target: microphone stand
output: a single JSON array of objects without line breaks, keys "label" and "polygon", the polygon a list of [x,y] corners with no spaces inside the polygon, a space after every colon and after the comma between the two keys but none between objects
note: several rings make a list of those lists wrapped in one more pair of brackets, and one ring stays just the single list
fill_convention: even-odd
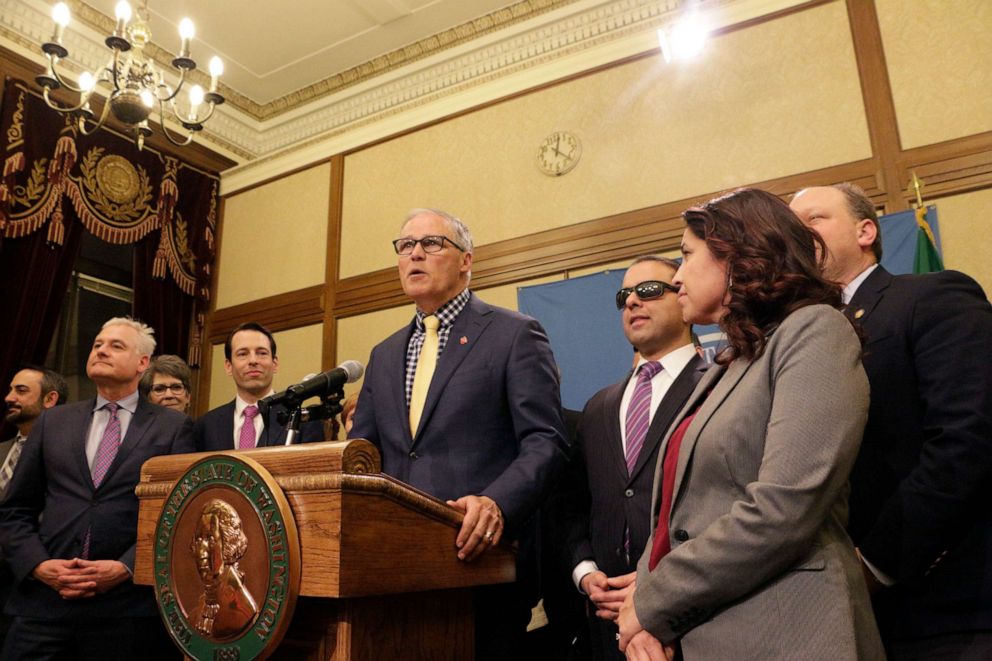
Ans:
[{"label": "microphone stand", "polygon": [[287,432],[285,444],[286,446],[293,445],[299,433],[301,419],[301,408],[297,405],[291,412],[287,425]]},{"label": "microphone stand", "polygon": [[294,445],[300,432],[300,426],[302,422],[313,422],[332,418],[342,411],[341,401],[344,397],[342,388],[323,396],[321,403],[304,408],[297,401],[287,402],[290,413],[283,411],[279,413],[280,422],[284,422],[287,427],[286,446]]}]

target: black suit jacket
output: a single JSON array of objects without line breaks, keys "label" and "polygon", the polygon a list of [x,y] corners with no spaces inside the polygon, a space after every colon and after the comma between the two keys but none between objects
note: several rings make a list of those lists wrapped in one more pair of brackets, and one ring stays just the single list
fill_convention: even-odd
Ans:
[{"label": "black suit jacket", "polygon": [[899,582],[895,587],[884,590],[874,601],[882,635],[895,638],[992,628],[992,489],[992,309],[980,286],[966,275],[951,270],[933,274],[894,276],[879,267],[861,284],[847,308],[848,314],[860,321],[867,337],[864,364],[871,386],[871,405],[863,443],[852,477],[849,528],[854,541],[871,563]]},{"label": "black suit jacket", "polygon": [[[569,572],[582,560],[594,560],[602,571],[612,577],[636,571],[637,562],[650,537],[652,486],[661,440],[705,371],[706,365],[698,355],[692,358],[672,383],[653,416],[642,448],[632,474],[628,474],[622,443],[619,415],[621,400],[630,377],[600,391],[590,399],[585,408],[578,429],[574,458],[568,478],[573,495],[568,501],[565,553]],[[624,549],[624,532],[628,527],[630,531],[629,555]]]},{"label": "black suit jacket", "polygon": [[[194,436],[196,452],[234,450],[234,425],[235,399],[228,403],[207,412],[196,421],[194,427]],[[267,424],[263,425],[263,432],[257,443],[257,447],[279,446],[285,444],[286,434],[285,426],[278,421],[279,412],[285,410],[281,405],[270,407]],[[310,422],[302,424],[298,442],[316,442],[324,440],[322,425],[318,422]]]},{"label": "black suit jacket", "polygon": [[44,560],[80,557],[87,530],[91,531],[90,559],[117,559],[133,570],[137,527],[138,499],[133,490],[139,481],[141,465],[152,456],[193,452],[192,423],[186,415],[149,403],[141,397],[120,448],[100,487],[94,488],[84,449],[95,403],[94,399],[48,409],[38,418],[25,445],[5,499],[0,507],[0,538],[18,584],[5,608],[9,614],[42,619],[72,619],[153,616],[157,613],[152,590],[127,580],[106,593],[87,599],[66,601],[48,586],[30,577],[32,570]]}]

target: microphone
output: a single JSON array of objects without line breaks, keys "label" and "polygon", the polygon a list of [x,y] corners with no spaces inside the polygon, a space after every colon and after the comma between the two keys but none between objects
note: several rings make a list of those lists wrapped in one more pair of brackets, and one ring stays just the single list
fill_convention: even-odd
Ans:
[{"label": "microphone", "polygon": [[337,367],[320,374],[308,376],[301,382],[288,387],[285,391],[271,395],[259,401],[259,409],[266,409],[272,405],[285,403],[293,408],[303,401],[315,396],[324,397],[339,389],[345,384],[357,381],[364,374],[364,366],[357,361],[348,360]]}]

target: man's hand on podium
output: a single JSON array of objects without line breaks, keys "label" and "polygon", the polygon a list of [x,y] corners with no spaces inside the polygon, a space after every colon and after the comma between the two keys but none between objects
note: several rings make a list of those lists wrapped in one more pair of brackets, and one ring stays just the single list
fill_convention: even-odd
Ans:
[{"label": "man's hand on podium", "polygon": [[482,555],[486,550],[500,541],[504,526],[503,515],[497,504],[490,497],[469,495],[454,501],[448,500],[447,504],[461,511],[465,514],[461,528],[456,539],[457,555],[459,559],[469,562]]}]

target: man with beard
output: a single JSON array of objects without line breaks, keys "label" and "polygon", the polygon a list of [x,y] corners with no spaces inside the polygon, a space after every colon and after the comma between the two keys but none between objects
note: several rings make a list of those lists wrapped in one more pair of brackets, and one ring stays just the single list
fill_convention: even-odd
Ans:
[{"label": "man with beard", "polygon": [[[56,372],[39,366],[25,365],[12,379],[9,392],[5,399],[6,408],[5,421],[16,426],[17,434],[12,438],[0,443],[0,500],[4,496],[28,436],[35,421],[44,410],[66,403],[68,396],[68,387],[64,378]],[[6,602],[13,585],[13,576],[5,559],[0,552],[0,609]],[[10,624],[10,619],[0,614],[0,647]]]}]

